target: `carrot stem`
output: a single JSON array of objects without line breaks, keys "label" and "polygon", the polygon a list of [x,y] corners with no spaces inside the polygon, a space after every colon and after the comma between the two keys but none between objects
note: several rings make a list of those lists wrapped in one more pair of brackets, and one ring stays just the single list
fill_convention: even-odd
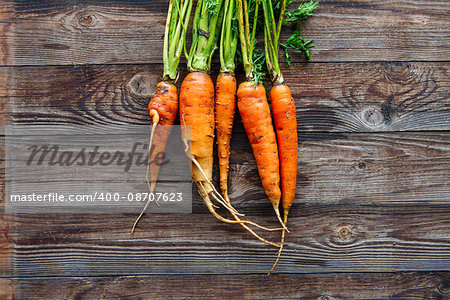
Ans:
[{"label": "carrot stem", "polygon": [[272,0],[263,0],[264,20],[264,30],[265,52],[267,68],[271,76],[272,81],[277,84],[282,84],[284,80],[280,70],[278,59],[279,49],[280,40],[279,40],[283,17],[286,5],[286,0],[281,0],[282,2],[281,7],[282,11],[281,12],[278,26],[277,26],[273,11]]},{"label": "carrot stem", "polygon": [[187,58],[188,60],[188,70],[191,72],[200,71],[208,74],[210,71],[210,67],[212,56],[217,47],[217,42],[219,38],[220,31],[220,26],[222,22],[223,14],[223,0],[199,0],[197,3],[197,7],[195,12],[193,28],[193,39],[189,54]]},{"label": "carrot stem", "polygon": [[238,40],[237,32],[233,31],[233,26],[236,21],[234,18],[235,16],[235,10],[236,0],[224,0],[224,15],[219,46],[219,52],[221,67],[220,71],[225,72],[234,73],[235,67],[235,56],[237,48]]},{"label": "carrot stem", "polygon": [[255,80],[254,75],[254,66],[253,55],[254,45],[256,34],[256,27],[258,12],[259,0],[256,1],[256,5],[253,22],[252,31],[250,31],[250,21],[248,15],[248,7],[247,0],[237,0],[237,7],[238,25],[241,48],[242,59],[247,81]]},{"label": "carrot stem", "polygon": [[185,46],[185,39],[187,30],[187,26],[189,22],[193,0],[170,0],[165,29],[163,51],[163,80],[170,81],[175,81],[177,76],[177,71],[182,51]]},{"label": "carrot stem", "polygon": [[252,31],[251,45],[255,45],[256,31],[258,20],[258,14],[259,4],[259,0],[256,0],[255,9],[255,13],[254,20],[253,24]]}]

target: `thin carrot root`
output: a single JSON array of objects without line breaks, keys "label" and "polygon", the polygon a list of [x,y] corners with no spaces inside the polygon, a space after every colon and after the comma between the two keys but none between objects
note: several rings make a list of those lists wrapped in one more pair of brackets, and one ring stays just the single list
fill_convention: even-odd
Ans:
[{"label": "thin carrot root", "polygon": [[[263,238],[257,234],[250,228],[245,224],[245,222],[249,222],[250,225],[250,221],[242,221],[238,216],[234,215],[233,215],[237,221],[241,222],[240,225],[244,228],[251,234],[259,240],[265,243],[275,247],[281,247],[281,245],[276,244]],[[271,231],[272,230],[279,230],[277,229],[269,229],[258,225],[258,224],[251,222],[252,224],[253,225],[263,229]]]},{"label": "thin carrot root", "polygon": [[212,187],[212,192],[216,195],[214,198],[231,212],[233,212],[237,215],[242,216],[244,216],[244,214],[239,213],[231,204],[230,202],[225,200],[222,196],[216,189],[215,187],[208,178],[203,170],[201,166],[198,162],[194,157],[191,157],[192,162],[196,165],[204,177],[204,178],[208,184]]},{"label": "thin carrot root", "polygon": [[200,181],[196,183],[199,188],[200,194],[205,204],[208,208],[212,215],[222,222],[233,224],[240,224],[248,231],[259,240],[263,242],[278,248],[281,246],[268,240],[261,237],[257,234],[250,228],[245,224],[250,224],[262,229],[270,231],[275,229],[266,228],[257,224],[253,222],[244,220],[240,220],[237,215],[230,211],[230,212],[237,220],[232,220],[225,218],[216,212],[210,199],[207,191],[203,184]]},{"label": "thin carrot root", "polygon": [[[148,150],[149,154],[149,161],[147,166],[146,179],[149,189],[150,195],[154,192],[156,184],[156,178],[153,178],[150,185],[149,179],[150,161],[150,159],[151,147],[153,143],[153,138],[155,130],[158,124],[160,119],[158,111],[154,109],[151,109],[149,113],[149,114],[152,118],[152,124],[150,137],[149,142],[149,146]],[[150,200],[148,200],[147,203],[150,203]],[[155,203],[159,206],[158,202]],[[144,213],[145,209],[145,207],[143,211]],[[148,207],[148,204],[145,206]]]},{"label": "thin carrot root", "polygon": [[[277,257],[271,269],[268,273],[267,276],[269,276],[275,268],[280,258],[282,250],[284,245],[285,239],[285,232],[286,232],[283,228],[281,240],[280,247],[277,254]],[[287,224],[288,212],[289,211],[285,211],[284,216],[284,222],[285,226]]]},{"label": "thin carrot root", "polygon": [[[258,228],[268,231],[276,231],[283,230],[283,228],[268,228],[260,225],[251,221],[244,220],[240,220],[239,218],[235,221],[243,222],[240,224],[247,224],[252,225]],[[230,212],[232,215],[237,217],[238,216],[234,213],[230,211]],[[218,197],[214,194],[211,195],[215,198]]]},{"label": "thin carrot root", "polygon": [[[206,176],[202,168],[195,158],[191,157],[191,159],[193,162],[199,169],[205,178],[206,182],[211,188],[211,193],[214,199],[224,206],[224,207],[228,209],[230,213],[234,216],[244,216],[244,215],[237,212],[237,210],[232,207],[229,201],[230,200],[226,201],[216,189]],[[267,231],[274,231],[284,229],[282,228],[268,228],[260,225],[251,221],[244,221],[240,220],[234,221],[228,219],[228,220],[233,222],[234,223],[243,223],[251,225]],[[201,182],[199,182],[203,189],[206,194],[210,194],[206,191],[206,189]],[[208,196],[209,201],[211,201],[209,197]],[[211,204],[214,206],[212,203]]]},{"label": "thin carrot root", "polygon": [[[259,240],[270,245],[278,247],[280,246],[276,244],[265,239],[261,237],[257,234],[243,222],[239,224],[249,232],[255,237]],[[268,231],[285,230],[282,228],[267,228],[260,225],[256,223],[249,221],[247,221],[249,225],[252,225],[261,229]],[[236,221],[242,221],[237,215],[233,214],[232,214]],[[227,193],[224,196],[226,201],[229,202],[230,202],[230,200]]]},{"label": "thin carrot root", "polygon": [[286,226],[285,222],[283,222],[282,218],[281,220],[281,216],[279,212],[279,208],[275,205],[273,205],[274,209],[275,212],[278,220],[282,226],[284,230],[286,230],[289,234],[290,232]]},{"label": "thin carrot root", "polygon": [[[153,193],[156,185],[156,180],[152,180],[151,183],[149,178],[150,162],[151,148],[153,140],[154,133],[157,125],[158,125],[159,121],[159,115],[157,111],[153,109],[149,111],[149,113],[152,118],[152,123],[149,141],[148,154],[148,161],[146,175],[146,179],[149,190],[149,195]],[[131,234],[133,234],[137,225],[139,221],[142,217],[151,202],[150,199],[150,195],[149,198],[146,204],[140,214],[135,221],[131,230]],[[158,202],[157,205],[159,205]]]},{"label": "thin carrot root", "polygon": [[[256,227],[268,231],[282,230],[284,228],[268,228],[260,225],[251,221],[241,220],[237,215],[243,215],[237,212],[231,205],[229,200],[225,200],[215,188],[213,184],[209,181],[202,168],[195,158],[191,157],[192,162],[197,166],[203,175],[206,181],[211,188],[211,190],[208,194],[208,192],[201,181],[196,182],[203,200],[206,205],[213,216],[223,222],[233,224],[239,224],[243,227],[259,240],[263,242],[278,248],[280,245],[276,244],[261,237],[257,234],[250,228],[246,224],[255,226]],[[233,216],[237,220],[232,220],[225,218],[216,212],[214,208],[218,207],[214,205],[208,195],[211,194],[213,198],[224,206]],[[219,199],[218,197],[222,198],[223,200]]]}]

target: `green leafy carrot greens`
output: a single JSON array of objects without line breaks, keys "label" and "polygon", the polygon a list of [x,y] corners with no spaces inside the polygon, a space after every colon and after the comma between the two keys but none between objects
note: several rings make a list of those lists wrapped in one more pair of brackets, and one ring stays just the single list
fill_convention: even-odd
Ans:
[{"label": "green leafy carrot greens", "polygon": [[[155,161],[155,156],[159,153],[163,153],[165,149],[178,109],[178,100],[177,89],[174,83],[177,77],[177,71],[181,55],[185,46],[185,38],[190,17],[193,0],[170,0],[167,16],[165,29],[163,53],[163,78],[157,85],[148,106],[148,110],[152,123],[149,142],[149,155],[146,178],[150,193],[154,192],[155,187],[160,168],[158,164],[150,164],[150,162]],[[133,233],[137,224],[150,204],[150,196],[148,201],[132,227],[131,233]]]},{"label": "green leafy carrot greens", "polygon": [[[312,52],[311,49],[314,48],[313,40],[306,40],[300,36],[301,32],[301,28],[300,27],[304,21],[306,21],[309,16],[311,16],[318,6],[318,1],[311,1],[304,3],[300,4],[298,8],[292,11],[287,11],[283,20],[283,25],[290,23],[296,28],[293,34],[289,37],[285,43],[279,44],[284,48],[286,57],[286,66],[290,66],[290,56],[289,50],[297,50],[303,53],[307,61],[310,61]],[[294,1],[292,0],[288,0],[287,6]],[[279,1],[281,0],[274,0]]]}]

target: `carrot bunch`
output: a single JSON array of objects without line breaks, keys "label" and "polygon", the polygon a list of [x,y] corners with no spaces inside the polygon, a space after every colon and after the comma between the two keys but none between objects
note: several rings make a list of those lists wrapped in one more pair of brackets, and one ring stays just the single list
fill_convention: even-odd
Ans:
[{"label": "carrot bunch", "polygon": [[[186,154],[192,164],[192,177],[205,204],[213,216],[226,223],[239,224],[261,241],[279,248],[277,258],[268,275],[273,271],[280,257],[284,244],[289,211],[294,201],[297,178],[298,146],[296,107],[289,87],[285,84],[278,60],[280,45],[286,52],[286,58],[289,63],[289,50],[301,50],[309,61],[312,42],[301,39],[299,28],[284,44],[280,43],[281,27],[287,23],[301,24],[315,9],[318,3],[311,0],[290,13],[285,7],[294,0],[198,0],[194,15],[190,51],[186,54],[185,39],[193,0],[170,0],[165,30],[163,59],[164,65],[163,80],[157,84],[154,95],[149,103],[148,110],[152,120],[149,148],[154,147],[157,151],[150,152],[149,161],[153,161],[151,155],[163,152],[179,107],[182,138],[187,147]],[[236,105],[238,109],[255,158],[262,185],[282,228],[269,229],[247,220],[233,207],[228,194],[228,178],[230,151],[230,144]],[[187,60],[188,73],[181,85],[179,101],[174,83],[181,54],[184,50]],[[254,232],[249,226],[253,226],[267,230],[282,230],[280,245],[269,241]],[[212,183],[214,139],[216,135],[219,168],[220,194]],[[215,49],[219,49],[220,69],[215,88],[210,76],[211,62]],[[154,191],[159,171],[158,165],[148,165],[147,180],[150,192]],[[262,82],[265,73],[261,71],[264,58],[272,84],[270,95],[272,113],[266,96],[266,90]],[[238,86],[235,74],[238,44],[246,80]],[[264,30],[264,52],[259,54],[255,50],[258,27]],[[216,211],[217,206],[213,203],[219,203],[233,216],[234,220],[223,216]],[[148,201],[133,227],[132,232],[149,204]],[[263,10],[263,18],[258,18],[260,3]],[[283,209],[283,217],[279,210],[280,202]]]},{"label": "carrot bunch", "polygon": [[[216,83],[216,90],[215,109],[217,150],[218,154],[220,187],[224,198],[227,203],[231,204],[228,194],[228,178],[230,151],[230,144],[234,118],[236,107],[236,96],[237,82],[235,76],[235,70],[236,66],[235,62],[238,43],[238,31],[233,29],[237,28],[237,18],[236,0],[224,0],[224,14],[219,45],[220,71]],[[246,223],[240,223],[243,227],[259,240],[274,246],[279,247],[279,245],[273,243],[263,238],[246,225]],[[242,220],[234,213],[235,220],[239,222]]]}]

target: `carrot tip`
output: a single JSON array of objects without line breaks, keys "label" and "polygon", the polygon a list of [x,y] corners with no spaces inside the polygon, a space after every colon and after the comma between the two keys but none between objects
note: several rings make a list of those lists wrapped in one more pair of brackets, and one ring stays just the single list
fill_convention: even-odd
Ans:
[{"label": "carrot tip", "polygon": [[282,237],[280,247],[277,254],[277,257],[271,269],[266,276],[266,277],[270,276],[270,275],[274,270],[280,258],[283,247],[284,246],[285,230],[283,230],[282,235]]}]

